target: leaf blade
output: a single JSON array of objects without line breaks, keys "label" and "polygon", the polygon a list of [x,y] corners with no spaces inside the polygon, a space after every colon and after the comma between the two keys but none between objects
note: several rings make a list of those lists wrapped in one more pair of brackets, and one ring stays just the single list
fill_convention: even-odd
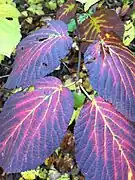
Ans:
[{"label": "leaf blade", "polygon": [[[103,32],[105,33],[113,31],[115,33],[121,38],[123,36],[124,30],[124,25],[123,23],[118,16],[114,10],[106,9],[108,10],[98,10],[89,18],[84,21],[83,22],[79,27],[79,34],[80,38],[84,41],[81,45],[81,48],[84,53],[86,49],[88,46],[86,43],[90,43],[94,41],[95,40],[99,40],[101,35]],[[85,50],[83,50],[84,48]]]},{"label": "leaf blade", "polygon": [[89,77],[92,85],[95,90],[98,91],[99,95],[105,99],[107,101],[113,104],[117,110],[121,113],[128,119],[131,121],[135,121],[135,109],[134,111],[135,103],[135,97],[134,99],[135,91],[135,58],[129,50],[125,47],[123,45],[120,41],[119,38],[112,33],[107,33],[103,40],[103,45],[98,42],[94,43],[90,45],[85,54],[85,63],[88,70]]},{"label": "leaf blade", "polygon": [[135,126],[114,109],[112,105],[104,101],[102,97],[97,97],[91,102],[86,104],[81,111],[80,116],[75,127],[76,156],[77,162],[86,178],[87,179],[117,179],[115,180],[122,179],[135,178],[135,157],[134,153],[135,145]]},{"label": "leaf blade", "polygon": [[16,8],[10,4],[0,4],[0,17],[3,18],[10,18],[8,17],[17,18],[20,16],[20,12],[16,9],[18,8]]},{"label": "leaf blade", "polygon": [[18,18],[13,18],[13,20],[9,20],[5,18],[0,18],[0,41],[2,45],[1,47],[0,45],[0,54],[2,54],[8,57],[10,57],[11,54],[16,47],[19,42],[21,38],[20,27],[19,23]]},{"label": "leaf blade", "polygon": [[67,25],[63,22],[58,20],[49,22],[48,26],[50,26],[48,28],[44,28],[44,27],[38,30],[32,34],[23,39],[18,46],[14,66],[9,78],[8,79],[5,85],[5,87],[10,89],[21,86],[29,81],[31,82],[35,80],[45,76],[55,70],[60,64],[60,60],[64,58],[68,53],[72,45],[72,40],[67,34]]},{"label": "leaf blade", "polygon": [[4,106],[2,113],[0,115],[1,124],[0,129],[1,134],[0,135],[0,164],[6,172],[18,172],[36,168],[36,166],[43,163],[44,159],[51,155],[56,148],[60,145],[62,139],[66,132],[68,124],[72,115],[73,109],[73,99],[72,94],[67,88],[63,88],[60,80],[56,78],[52,77],[48,77],[36,81],[34,85],[35,89],[34,91],[25,93],[18,93],[11,96]]}]

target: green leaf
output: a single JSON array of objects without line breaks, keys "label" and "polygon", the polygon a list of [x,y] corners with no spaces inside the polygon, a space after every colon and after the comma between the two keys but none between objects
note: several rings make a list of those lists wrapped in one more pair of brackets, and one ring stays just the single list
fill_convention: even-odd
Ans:
[{"label": "green leaf", "polygon": [[40,15],[44,15],[44,11],[41,9],[43,9],[42,4],[38,3],[40,4],[35,5],[37,4],[31,4],[29,8],[26,9],[34,14]]},{"label": "green leaf", "polygon": [[69,23],[68,24],[68,31],[70,32],[74,32],[77,26],[76,27],[76,23],[75,19],[71,19]]},{"label": "green leaf", "polygon": [[14,2],[11,0],[0,0],[0,4],[12,4]]},{"label": "green leaf", "polygon": [[57,179],[60,180],[70,180],[69,174],[65,174],[67,173],[63,174],[60,178]]},{"label": "green leaf", "polygon": [[[19,21],[18,20],[19,15],[20,17],[20,12],[13,6],[11,4],[7,4],[3,3],[2,5],[0,2],[0,44],[2,44],[2,46],[0,46],[0,54],[6,55],[6,56],[10,57],[11,54],[16,46],[19,42],[21,38],[20,29]],[[10,1],[11,3],[13,2],[11,1]]]},{"label": "green leaf", "polygon": [[13,6],[9,4],[0,4],[0,18],[18,18],[20,16],[20,12]]},{"label": "green leaf", "polygon": [[9,20],[5,18],[0,18],[0,44],[1,42],[2,46],[0,46],[0,54],[6,55],[6,56],[10,57],[11,54],[16,46],[19,42],[21,38],[20,30],[20,26],[18,20],[18,18],[14,18],[11,20]]},{"label": "green leaf", "polygon": [[135,36],[135,28],[132,22],[131,21],[127,21],[125,24],[125,31],[123,37],[123,42],[125,46],[129,46],[132,41],[134,40]]},{"label": "green leaf", "polygon": [[135,12],[134,10],[131,14],[131,18],[134,24],[135,22]]},{"label": "green leaf", "polygon": [[30,171],[26,171],[21,173],[22,177],[26,180],[34,180],[35,179],[37,174],[39,174],[34,170],[28,170]]},{"label": "green leaf", "polygon": [[37,4],[45,1],[43,0],[28,0],[28,4]]},{"label": "green leaf", "polygon": [[45,2],[47,3],[45,4],[47,8],[51,10],[55,10],[57,7],[56,2],[50,1],[49,2]]},{"label": "green leaf", "polygon": [[82,106],[84,102],[86,97],[83,93],[74,91],[73,93],[74,97],[74,107],[77,108]]},{"label": "green leaf", "polygon": [[89,11],[85,13],[81,13],[79,16],[78,21],[79,19],[79,23],[81,23],[88,18],[92,16],[91,15],[94,13],[90,10]]},{"label": "green leaf", "polygon": [[83,106],[80,107],[73,111],[73,114],[69,124],[70,125],[74,122],[72,121],[76,121],[78,118],[81,110]]}]

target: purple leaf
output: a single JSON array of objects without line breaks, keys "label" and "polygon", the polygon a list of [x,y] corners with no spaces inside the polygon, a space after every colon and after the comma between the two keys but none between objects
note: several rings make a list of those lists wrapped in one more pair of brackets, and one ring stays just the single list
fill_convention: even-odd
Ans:
[{"label": "purple leaf", "polygon": [[63,87],[60,80],[56,78],[52,77],[47,77],[37,81],[34,85],[35,86],[35,90],[31,92],[23,92],[15,94],[10,97],[5,104],[2,112],[0,115],[0,123],[1,121],[0,130],[0,166],[2,166],[6,172],[19,172],[35,168],[39,165],[43,163],[44,159],[51,155],[55,149],[59,146],[66,132],[73,110],[73,100],[72,93],[68,89]]},{"label": "purple leaf", "polygon": [[104,101],[101,97],[97,97],[91,102],[86,104],[81,111],[80,115],[77,121],[75,128],[76,157],[77,162],[83,174],[86,178],[88,180],[134,180],[135,178],[135,126],[122,115],[114,109],[112,105]]},{"label": "purple leaf", "polygon": [[88,70],[90,81],[93,87],[99,94],[101,96],[107,101],[113,104],[120,113],[121,113],[128,119],[135,122],[135,58],[131,52],[126,48],[114,34],[106,34],[106,35],[102,41],[103,41],[103,43],[97,42],[94,43],[89,46],[84,56],[86,66]]},{"label": "purple leaf", "polygon": [[19,87],[28,82],[29,81],[31,82],[35,80],[45,76],[55,70],[60,64],[60,60],[64,58],[68,53],[72,45],[72,40],[67,34],[67,25],[63,22],[59,20],[53,20],[48,23],[48,28],[44,27],[36,31],[28,36],[22,40],[18,46],[15,60],[13,69],[9,77],[5,86],[7,88],[14,88]]}]

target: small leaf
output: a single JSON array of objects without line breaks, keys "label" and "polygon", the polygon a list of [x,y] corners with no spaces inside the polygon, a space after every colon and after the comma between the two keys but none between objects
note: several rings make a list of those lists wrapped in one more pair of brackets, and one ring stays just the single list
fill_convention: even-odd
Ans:
[{"label": "small leaf", "polygon": [[127,21],[125,24],[125,31],[123,37],[123,42],[125,46],[129,46],[132,41],[134,40],[135,36],[135,28],[132,22],[131,21]]},{"label": "small leaf", "polygon": [[48,2],[45,3],[45,4],[47,8],[51,10],[55,10],[57,7],[57,6],[56,2],[50,1]]},{"label": "small leaf", "polygon": [[68,31],[70,32],[74,32],[77,26],[76,23],[75,19],[71,19],[69,23],[68,24]]},{"label": "small leaf", "polygon": [[44,0],[28,0],[28,4],[38,4],[44,2]]},{"label": "small leaf", "polygon": [[13,0],[0,0],[0,4],[13,4]]},{"label": "small leaf", "polygon": [[22,177],[26,180],[34,180],[36,178],[37,172],[35,170],[31,170],[29,171],[21,172]]},{"label": "small leaf", "polygon": [[74,91],[73,93],[74,97],[74,107],[77,108],[81,107],[82,106],[84,102],[86,97],[83,93]]},{"label": "small leaf", "polygon": [[91,180],[115,180],[121,180],[119,179],[127,180],[131,180],[135,179],[135,126],[119,113],[116,111],[112,105],[104,101],[101,97],[97,97],[91,102],[86,104],[82,109],[79,117],[75,126],[75,131],[74,129],[75,134],[76,152],[76,159],[79,166],[82,172],[86,179]]},{"label": "small leaf", "polygon": [[78,119],[80,112],[82,108],[83,107],[81,107],[77,108],[77,109],[73,111],[73,114],[69,124],[69,126],[74,122],[72,121],[76,121]]},{"label": "small leaf", "polygon": [[78,18],[78,21],[81,25],[82,22],[90,17],[92,17],[90,16],[94,13],[90,10],[89,11],[85,13],[81,13]]},{"label": "small leaf", "polygon": [[68,0],[67,2],[63,4],[57,12],[56,15],[56,19],[58,19],[64,21],[66,23],[68,23],[70,20],[71,19],[74,17],[77,9],[77,5],[74,0]]},{"label": "small leaf", "polygon": [[33,13],[34,14],[40,15],[44,15],[44,11],[41,9],[43,9],[42,4],[32,4],[32,6],[31,4],[29,8],[26,9],[29,11]]},{"label": "small leaf", "polygon": [[84,56],[85,63],[88,70],[89,78],[90,78],[90,82],[93,87],[98,93],[101,96],[107,101],[113,104],[118,111],[122,114],[128,119],[135,122],[135,58],[130,50],[122,44],[119,38],[113,33],[107,33],[105,37],[99,42],[92,43],[88,48]]},{"label": "small leaf", "polygon": [[0,120],[1,124],[0,129],[0,166],[7,172],[12,172],[12,173],[24,171],[31,169],[35,169],[39,165],[43,163],[45,158],[49,157],[60,145],[65,134],[73,112],[73,97],[71,91],[63,87],[61,82],[59,79],[52,77],[46,77],[39,80],[34,83],[35,90],[30,92],[20,92],[13,95],[6,102],[0,115]]},{"label": "small leaf", "polygon": [[67,34],[67,25],[63,22],[58,20],[54,20],[49,22],[48,23],[48,28],[44,27],[36,31],[28,36],[22,40],[18,46],[13,69],[9,77],[5,86],[6,87],[10,89],[17,87],[23,86],[23,85],[28,83],[28,81],[32,82],[33,81],[40,78],[45,76],[55,70],[60,64],[60,60],[64,58],[68,53],[72,45],[72,40]]}]

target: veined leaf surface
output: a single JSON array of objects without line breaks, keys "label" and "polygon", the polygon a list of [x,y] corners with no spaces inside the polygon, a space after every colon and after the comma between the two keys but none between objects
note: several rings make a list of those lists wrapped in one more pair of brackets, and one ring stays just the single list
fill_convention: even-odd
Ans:
[{"label": "veined leaf surface", "polygon": [[5,86],[7,88],[13,88],[22,86],[23,84],[28,82],[29,81],[33,81],[40,78],[45,76],[55,70],[60,64],[60,60],[64,58],[68,53],[72,45],[72,40],[67,34],[67,25],[63,22],[59,20],[54,20],[49,22],[48,27],[49,28],[44,28],[44,27],[36,31],[28,36],[22,40],[18,46],[16,55],[15,62],[13,69],[9,77]]},{"label": "veined leaf surface", "polygon": [[112,31],[116,33],[117,35],[121,37],[123,35],[124,29],[124,25],[118,16],[115,11],[109,9],[107,10],[101,10],[95,11],[97,12],[93,14],[92,17],[91,17],[87,19],[81,24],[79,28],[79,32],[80,36],[83,41],[88,41],[95,40],[99,39],[101,33],[104,32],[108,32]]},{"label": "veined leaf surface", "polygon": [[[120,42],[119,38],[112,33],[110,33],[105,36],[102,43],[98,42],[91,44],[88,48],[84,56],[86,66],[88,70],[89,78],[90,76],[90,81],[93,87],[99,94],[101,96],[107,101],[108,101],[113,104],[120,113],[121,113],[128,119],[135,122],[135,58],[131,52]],[[96,60],[91,60],[94,59]]]},{"label": "veined leaf surface", "polygon": [[96,97],[92,102],[88,103],[84,106],[78,119],[75,128],[76,157],[77,162],[82,172],[85,176],[87,180],[129,180],[134,180],[135,178],[135,126],[122,115],[116,111],[112,105],[104,101],[101,97]]},{"label": "veined leaf surface", "polygon": [[56,148],[59,147],[63,137],[65,134],[71,117],[73,112],[73,99],[72,94],[67,88],[63,88],[60,80],[56,78],[52,77],[46,77],[37,81],[33,84],[35,88],[33,91],[24,93],[24,92],[15,94],[10,97],[5,104],[2,112],[0,115],[0,166],[2,166],[6,172],[19,172],[35,168],[39,165],[43,163],[44,159],[51,155]]},{"label": "veined leaf surface", "polygon": [[64,21],[66,23],[68,23],[70,19],[74,17],[77,9],[77,3],[76,5],[75,0],[68,0],[67,2],[63,4],[57,12],[56,15],[56,19],[58,19]]}]

